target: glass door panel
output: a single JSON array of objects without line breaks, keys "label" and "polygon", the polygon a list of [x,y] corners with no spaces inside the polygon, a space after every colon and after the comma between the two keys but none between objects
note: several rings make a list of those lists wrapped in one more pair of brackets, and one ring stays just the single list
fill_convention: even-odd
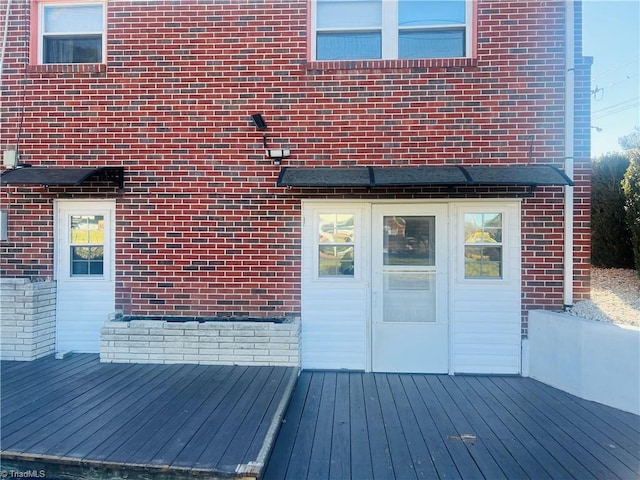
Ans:
[{"label": "glass door panel", "polygon": [[383,322],[436,322],[435,295],[435,216],[388,215],[383,217],[383,249],[382,253],[383,275],[383,293],[382,297],[383,307]]}]

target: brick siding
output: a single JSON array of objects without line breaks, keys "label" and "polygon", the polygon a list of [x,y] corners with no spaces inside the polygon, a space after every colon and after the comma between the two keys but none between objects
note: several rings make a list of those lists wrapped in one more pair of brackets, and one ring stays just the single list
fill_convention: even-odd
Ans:
[{"label": "brick siding", "polygon": [[[96,183],[79,187],[3,187],[0,201],[9,212],[9,241],[2,244],[1,275],[43,278],[53,274],[53,198],[116,198],[116,308],[133,315],[159,314],[297,316],[300,312],[301,198],[430,198],[443,196],[439,189],[365,190],[291,190],[275,187],[279,170],[264,154],[261,134],[251,126],[248,115],[261,111],[268,124],[268,145],[292,150],[285,164],[303,166],[494,164],[564,164],[564,1],[477,1],[476,56],[472,59],[351,62],[307,62],[308,10],[304,0],[221,1],[108,1],[107,63],[98,67],[29,66],[29,1],[12,2],[2,88],[3,142],[14,145],[21,127],[20,149],[24,163],[53,166],[124,165],[125,190]],[[562,308],[563,191],[560,187],[539,188],[522,203],[523,319],[530,308]],[[589,102],[588,65],[578,65],[576,134],[575,300],[589,297]],[[501,196],[501,189],[467,192],[465,196]],[[580,27],[575,57],[581,59]]]}]

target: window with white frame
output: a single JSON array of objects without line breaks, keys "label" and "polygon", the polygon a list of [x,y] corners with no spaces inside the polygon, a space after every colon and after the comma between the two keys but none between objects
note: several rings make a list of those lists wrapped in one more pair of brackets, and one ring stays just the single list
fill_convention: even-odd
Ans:
[{"label": "window with white frame", "polygon": [[104,63],[105,26],[105,8],[103,2],[90,2],[51,3],[41,2],[39,6],[38,16],[39,20],[38,57],[40,64],[69,64]]},{"label": "window with white frame", "polygon": [[464,213],[464,279],[503,279],[503,213],[487,213]]},{"label": "window with white frame", "polygon": [[354,241],[355,227],[354,223],[355,215],[348,213],[321,213],[318,217],[318,235],[317,239],[318,257],[318,277],[354,277],[355,265],[354,253],[355,245]]},{"label": "window with white frame", "polygon": [[312,0],[313,23],[312,50],[315,60],[413,59],[466,57],[470,55],[470,16],[471,0]]}]

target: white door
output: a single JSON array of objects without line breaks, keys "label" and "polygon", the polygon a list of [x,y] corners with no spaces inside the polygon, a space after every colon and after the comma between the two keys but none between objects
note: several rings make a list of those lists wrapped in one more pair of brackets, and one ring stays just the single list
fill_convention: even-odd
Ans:
[{"label": "white door", "polygon": [[361,204],[336,203],[320,204],[305,201],[303,210],[302,314],[301,336],[302,350],[302,367],[309,369],[338,369],[367,370],[367,342],[369,267],[368,263],[366,206]]},{"label": "white door", "polygon": [[[521,370],[521,234],[520,205],[519,201],[485,201],[463,202],[452,205],[453,233],[452,252],[455,267],[452,272],[451,293],[451,370],[456,373],[519,374]],[[540,275],[543,279],[544,268],[540,267]]]},{"label": "white door", "polygon": [[115,310],[114,245],[115,228],[114,223],[115,201],[57,201],[55,212],[55,270],[57,283],[56,340],[56,351],[72,351],[98,353],[100,344],[100,330],[110,314]]},{"label": "white door", "polygon": [[371,360],[372,370],[382,372],[448,373],[449,359],[447,268],[448,255],[447,234],[447,206],[430,204],[395,204],[391,205],[372,205],[372,296]]}]

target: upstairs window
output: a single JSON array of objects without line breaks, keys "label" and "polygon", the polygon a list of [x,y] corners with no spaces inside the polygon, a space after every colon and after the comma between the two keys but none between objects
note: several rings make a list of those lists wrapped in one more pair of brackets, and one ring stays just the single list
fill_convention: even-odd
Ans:
[{"label": "upstairs window", "polygon": [[42,2],[39,9],[39,30],[38,55],[40,63],[47,64],[71,64],[104,63],[104,30],[105,20],[104,3],[46,3]]},{"label": "upstairs window", "polygon": [[312,38],[312,50],[315,60],[419,59],[434,58],[456,58],[469,56],[471,0],[312,0],[314,34]]}]

